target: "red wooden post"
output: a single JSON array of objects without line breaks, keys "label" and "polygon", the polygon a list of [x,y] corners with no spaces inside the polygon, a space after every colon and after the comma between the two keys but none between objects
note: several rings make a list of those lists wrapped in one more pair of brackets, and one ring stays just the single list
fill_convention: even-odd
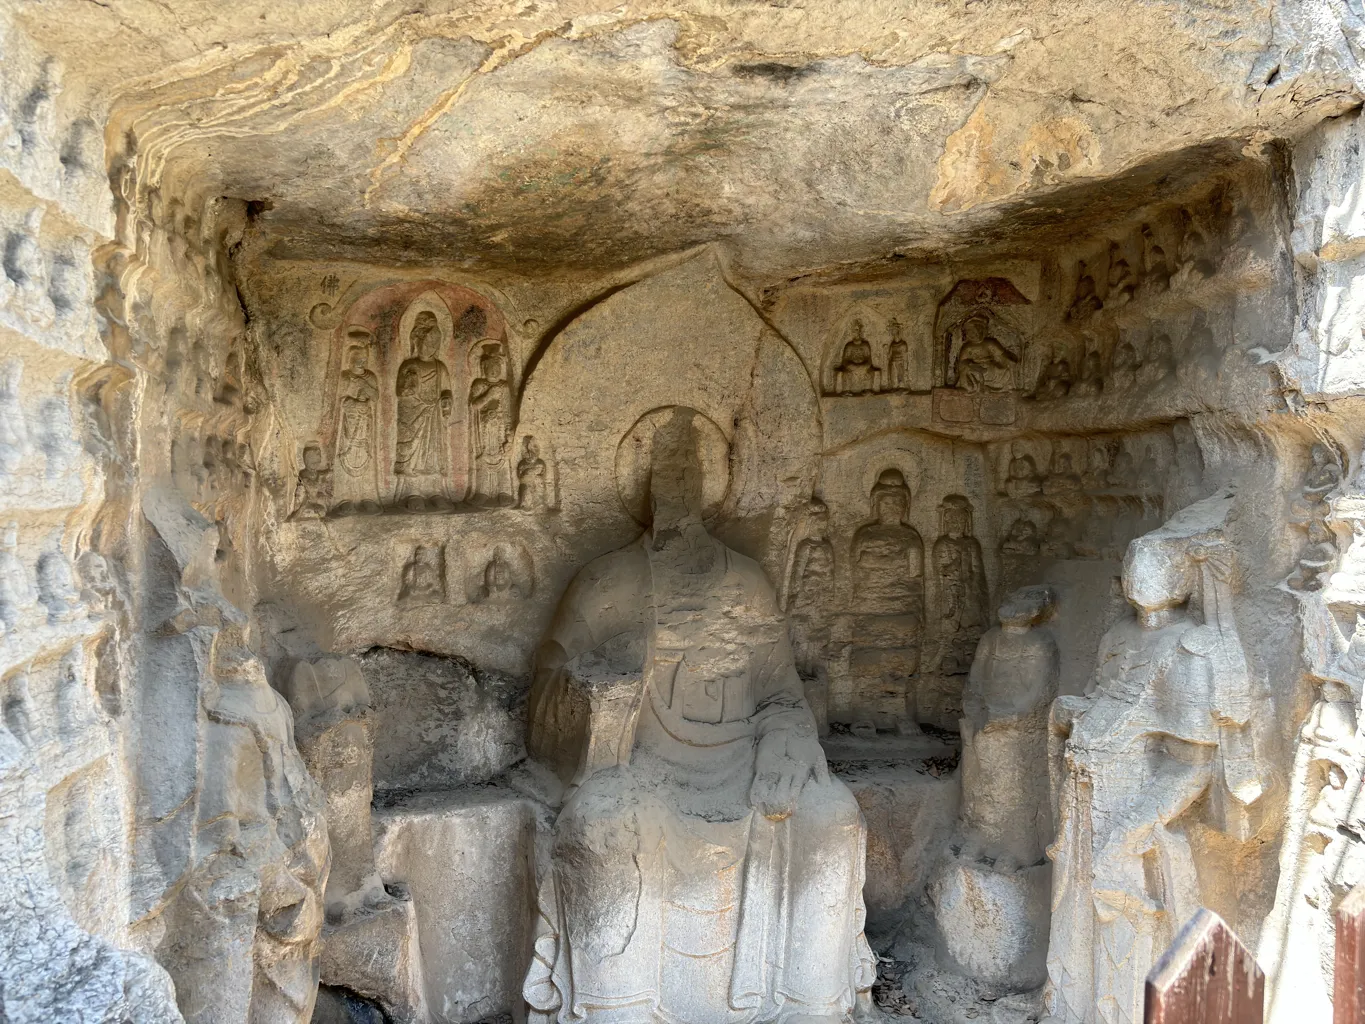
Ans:
[{"label": "red wooden post", "polygon": [[1335,916],[1336,936],[1334,970],[1333,1024],[1365,1024],[1365,883],[1355,887],[1338,908]]},{"label": "red wooden post", "polygon": [[1264,975],[1247,949],[1219,916],[1202,907],[1184,927],[1147,977],[1145,993],[1145,1024],[1262,1024],[1264,1011]]}]

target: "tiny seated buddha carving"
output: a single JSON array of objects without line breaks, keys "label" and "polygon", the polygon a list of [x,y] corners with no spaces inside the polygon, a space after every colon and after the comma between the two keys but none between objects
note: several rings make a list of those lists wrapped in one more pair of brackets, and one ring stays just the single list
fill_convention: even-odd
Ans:
[{"label": "tiny seated buddha carving", "polygon": [[963,344],[957,356],[951,378],[954,387],[972,393],[995,393],[1008,391],[1015,387],[1015,366],[1019,358],[989,333],[990,320],[983,316],[973,316],[963,326]]},{"label": "tiny seated buddha carving", "polygon": [[677,408],[654,434],[649,475],[652,527],[637,541],[588,563],[570,583],[539,652],[530,708],[529,749],[572,783],[553,833],[549,868],[541,881],[533,956],[523,989],[532,1021],[839,1022],[867,1003],[875,965],[862,932],[865,827],[851,792],[828,772],[772,587],[759,566],[709,535],[702,521],[702,476],[691,409]]},{"label": "tiny seated buddha carving", "polygon": [[1065,398],[1071,390],[1072,374],[1069,361],[1063,357],[1059,357],[1048,364],[1041,374],[1035,392],[1035,398],[1043,402]]},{"label": "tiny seated buddha carving", "polygon": [[855,320],[852,327],[853,335],[843,346],[840,363],[835,369],[836,392],[840,394],[860,394],[876,391],[880,369],[873,364],[871,346],[864,336],[864,328],[861,320]]}]

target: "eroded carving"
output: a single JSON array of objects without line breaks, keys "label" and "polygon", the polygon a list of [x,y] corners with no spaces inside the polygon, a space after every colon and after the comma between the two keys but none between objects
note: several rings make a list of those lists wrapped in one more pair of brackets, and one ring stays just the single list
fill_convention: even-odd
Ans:
[{"label": "eroded carving", "polygon": [[20,387],[24,365],[19,358],[8,358],[0,366],[0,471],[10,475],[17,471],[29,448],[28,430],[20,398]]},{"label": "eroded carving", "polygon": [[38,600],[45,607],[48,624],[54,626],[73,621],[84,614],[80,593],[75,584],[70,563],[59,547],[54,546],[43,552],[38,559],[36,570]]},{"label": "eroded carving", "polygon": [[852,582],[852,610],[839,629],[844,641],[834,672],[828,711],[831,721],[885,728],[900,727],[913,720],[911,679],[919,669],[925,623],[925,550],[920,534],[909,523],[911,493],[901,469],[891,468],[881,471],[869,495],[873,519],[856,529],[850,547],[849,570]]},{"label": "eroded carving", "polygon": [[290,708],[266,681],[261,663],[222,633],[214,642],[215,671],[211,688],[204,698],[203,787],[196,802],[199,825],[197,860],[165,912],[176,945],[158,952],[175,982],[177,999],[188,1022],[266,1020],[304,1024],[310,1019],[316,997],[317,957],[329,863],[322,795],[308,773],[294,745]]},{"label": "eroded carving", "polygon": [[[303,467],[298,474],[295,496],[295,505],[290,519],[316,519],[325,516],[332,503],[333,472],[324,466],[321,446],[316,443],[305,444],[302,455]],[[212,445],[205,445],[202,465],[209,467],[216,466],[217,458]]]},{"label": "eroded carving", "polygon": [[1234,494],[1225,491],[1181,511],[1166,525],[1133,541],[1124,562],[1123,587],[1135,614],[1114,626],[1102,640],[1094,683],[1086,697],[1060,697],[1053,710],[1051,752],[1059,820],[1056,844],[1049,851],[1055,870],[1049,966],[1049,1010],[1057,1022],[1142,1019],[1144,975],[1182,922],[1203,900],[1185,822],[1197,821],[1237,846],[1255,842],[1260,824],[1257,804],[1267,789],[1269,768],[1260,749],[1257,717],[1267,705],[1257,694],[1234,619],[1232,593],[1235,561],[1224,530]]},{"label": "eroded carving", "polygon": [[1333,511],[1327,497],[1340,485],[1342,471],[1339,459],[1332,447],[1323,442],[1313,444],[1310,454],[1310,464],[1298,494],[1291,504],[1291,521],[1307,532],[1307,544],[1300,557],[1298,570],[1285,581],[1292,589],[1310,591],[1320,589],[1326,576],[1335,567],[1339,554],[1337,539],[1329,523]]},{"label": "eroded carving", "polygon": [[17,521],[10,521],[0,532],[0,622],[5,627],[5,639],[13,639],[17,631],[28,619],[37,597],[27,570],[18,554],[18,537],[19,525]]},{"label": "eroded carving", "polygon": [[842,347],[840,360],[834,371],[836,394],[864,394],[879,390],[881,371],[873,362],[871,345],[864,335],[864,327],[862,319],[855,319],[852,324],[851,335]]},{"label": "eroded carving", "polygon": [[422,309],[416,312],[408,336],[413,354],[400,364],[396,382],[397,404],[397,432],[393,471],[397,480],[396,500],[412,511],[421,511],[429,500],[436,504],[447,500],[450,453],[447,421],[452,411],[453,399],[447,365],[436,356],[443,340],[435,311]]},{"label": "eroded carving", "polygon": [[788,540],[780,604],[792,627],[794,648],[798,667],[808,675],[816,674],[830,639],[829,614],[835,574],[835,554],[829,531],[829,508],[819,497],[812,497],[802,509]]},{"label": "eroded carving", "polygon": [[470,595],[471,603],[520,601],[531,596],[534,589],[534,570],[530,554],[523,545],[515,543],[498,543],[482,563],[482,568]]},{"label": "eroded carving", "polygon": [[397,601],[400,606],[416,607],[443,604],[446,600],[446,555],[444,545],[432,544],[417,544],[402,568]]},{"label": "eroded carving", "polygon": [[1020,311],[1030,306],[1029,300],[1006,278],[959,281],[940,305],[936,322],[935,380],[939,387],[934,396],[935,417],[948,422],[981,422],[1003,426],[1014,422],[1016,417],[1016,393],[1021,387],[1024,340],[1027,330]]},{"label": "eroded carving", "polygon": [[1056,597],[1046,585],[1013,592],[999,608],[1000,624],[985,634],[977,648],[963,696],[962,739],[962,810],[948,858],[930,887],[938,928],[946,949],[959,969],[984,983],[995,994],[1030,991],[1044,983],[1051,871],[1043,853],[1053,834],[1046,771],[1048,752],[1048,709],[1057,694],[1061,656],[1047,625]]},{"label": "eroded carving", "polygon": [[335,452],[332,463],[334,472],[333,491],[337,511],[353,510],[367,513],[379,511],[379,437],[380,382],[377,375],[370,368],[372,334],[364,329],[354,327],[347,335],[346,365],[339,388]]},{"label": "eroded carving", "polygon": [[508,447],[511,429],[511,392],[505,369],[506,358],[503,346],[495,343],[483,346],[478,358],[479,374],[470,387],[469,400],[471,429],[473,478],[472,491],[474,501],[494,504],[510,494],[508,478]]},{"label": "eroded carving", "polygon": [[531,707],[530,748],[578,784],[555,826],[550,868],[541,885],[535,954],[524,988],[533,1021],[549,1021],[634,1003],[626,1019],[648,1020],[657,1015],[699,1020],[731,1015],[742,1021],[847,1016],[866,995],[873,979],[873,961],[862,937],[862,827],[857,805],[843,785],[829,777],[790,653],[775,596],[758,566],[715,541],[703,526],[704,490],[692,410],[679,409],[653,436],[648,488],[654,513],[651,527],[640,540],[585,567],[568,589],[541,652]]},{"label": "eroded carving", "polygon": [[938,640],[937,672],[947,675],[959,675],[968,670],[978,640],[987,624],[988,604],[987,585],[980,544],[973,534],[973,509],[969,500],[961,495],[947,495],[938,508],[940,535],[933,545],[933,560],[937,578],[937,603],[938,619],[935,630]]},{"label": "eroded carving", "polygon": [[341,515],[389,510],[411,513],[450,513],[468,504],[480,506],[512,504],[517,496],[510,433],[515,420],[516,372],[507,348],[505,322],[489,301],[471,290],[432,281],[373,289],[346,303],[359,282],[344,285],[332,274],[322,280],[325,300],[315,305],[310,317],[314,325],[332,331],[332,353],[327,385],[330,405],[319,430],[325,449],[332,451],[337,490],[330,514]]},{"label": "eroded carving", "polygon": [[536,438],[529,435],[523,438],[522,454],[516,465],[517,487],[517,507],[529,511],[544,511],[555,506],[552,474]]}]

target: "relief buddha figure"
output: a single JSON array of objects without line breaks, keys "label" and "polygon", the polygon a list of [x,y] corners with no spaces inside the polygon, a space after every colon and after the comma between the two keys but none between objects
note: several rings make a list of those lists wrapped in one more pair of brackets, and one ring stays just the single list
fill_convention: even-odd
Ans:
[{"label": "relief buddha figure", "polygon": [[968,499],[961,495],[947,495],[939,507],[940,536],[933,545],[933,559],[938,580],[939,602],[937,627],[940,644],[939,671],[948,674],[965,673],[969,668],[977,642],[988,624],[989,612],[986,580],[980,543],[973,534],[973,509]]},{"label": "relief buddha figure", "polygon": [[840,362],[835,371],[837,394],[861,394],[877,391],[877,381],[880,371],[873,363],[871,346],[864,336],[864,328],[861,319],[853,322],[853,335],[843,347]]},{"label": "relief buddha figure", "polygon": [[951,379],[954,387],[973,393],[1010,391],[1015,385],[1015,368],[1018,358],[989,333],[990,322],[986,316],[973,316],[963,324],[963,344],[957,356]]},{"label": "relief buddha figure", "polygon": [[1017,454],[1011,458],[1008,468],[1008,474],[1005,484],[1006,493],[1013,498],[1028,497],[1042,492],[1042,476],[1033,457],[1027,454]]},{"label": "relief buddha figure", "polygon": [[851,547],[854,606],[852,645],[848,655],[853,704],[842,713],[855,724],[869,723],[882,728],[900,727],[914,716],[910,711],[910,680],[919,669],[924,623],[924,546],[921,536],[908,522],[911,494],[900,469],[884,469],[871,491],[873,520],[856,530]]},{"label": "relief buddha figure", "polygon": [[378,430],[379,384],[377,375],[367,367],[369,334],[353,330],[349,340],[357,343],[348,348],[338,396],[334,466],[333,496],[339,508],[344,505],[355,511],[378,511],[379,498],[377,446]]},{"label": "relief buddha figure", "polygon": [[517,464],[516,471],[518,484],[517,499],[517,508],[539,511],[550,507],[550,489],[548,477],[548,468],[545,460],[541,455],[538,443],[534,437],[528,436],[523,439],[523,453]]},{"label": "relief buddha figure", "polygon": [[919,534],[909,523],[910,491],[903,474],[898,469],[887,469],[880,474],[871,494],[873,521],[859,528],[854,537],[852,548],[852,559],[857,581],[857,603],[859,610],[879,614],[923,613],[923,543]]},{"label": "relief buddha figure", "polygon": [[829,774],[793,660],[774,590],[758,565],[709,535],[702,520],[702,476],[692,410],[679,408],[654,433],[648,482],[653,524],[637,541],[588,563],[568,586],[538,654],[530,708],[529,748],[571,784],[553,833],[548,869],[540,881],[533,958],[523,988],[533,1022],[838,1022],[869,1006],[875,964],[862,933],[865,826],[849,789]]},{"label": "relief buddha figure", "polygon": [[898,320],[893,318],[887,326],[891,336],[887,352],[886,387],[891,390],[905,389],[909,387],[909,367],[908,346],[902,335],[902,327]]},{"label": "relief buddha figure", "polygon": [[454,406],[449,374],[445,363],[437,357],[441,340],[441,328],[434,312],[421,309],[414,319],[409,338],[413,354],[402,363],[397,374],[397,438],[394,465],[397,502],[418,511],[425,507],[428,499],[445,500],[450,466],[449,420]]},{"label": "relief buddha figure", "polygon": [[789,541],[782,603],[783,609],[791,621],[798,666],[806,674],[815,674],[826,645],[829,641],[828,604],[834,585],[835,563],[834,548],[829,536],[829,509],[821,499],[813,497],[806,505]]},{"label": "relief buddha figure", "polygon": [[480,375],[471,385],[469,403],[472,445],[473,494],[477,501],[492,502],[511,492],[507,477],[508,445],[511,427],[511,389],[505,373],[503,353],[498,345],[487,345],[479,358]]}]

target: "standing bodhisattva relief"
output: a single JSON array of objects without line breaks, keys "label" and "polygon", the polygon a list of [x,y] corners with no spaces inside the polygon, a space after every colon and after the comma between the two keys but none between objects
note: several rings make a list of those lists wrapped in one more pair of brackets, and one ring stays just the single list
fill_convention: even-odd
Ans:
[{"label": "standing bodhisattva relief", "polygon": [[529,748],[570,782],[570,794],[554,827],[550,867],[540,885],[534,957],[523,988],[534,1022],[566,1022],[608,1015],[613,1021],[840,1021],[868,1001],[876,965],[862,933],[865,829],[858,806],[844,784],[831,777],[805,700],[773,588],[759,566],[709,535],[703,522],[704,484],[693,410],[679,407],[657,418],[648,445],[650,526],[637,541],[588,563],[571,582],[541,648],[531,701]]},{"label": "standing bodhisattva relief", "polygon": [[1251,674],[1234,617],[1232,589],[1237,566],[1225,532],[1234,493],[1227,489],[1181,511],[1166,524],[1130,543],[1121,582],[1132,612],[1113,626],[1101,642],[1094,681],[1086,696],[1063,696],[1052,707],[1049,743],[1058,835],[1047,853],[1054,863],[1051,933],[1048,956],[1049,1008],[1053,1024],[1141,1021],[1145,974],[1202,902],[1191,837],[1194,826],[1221,834],[1228,849],[1247,848],[1261,840],[1262,816],[1258,804],[1269,787],[1269,767],[1262,749],[1262,716],[1267,705]]}]

